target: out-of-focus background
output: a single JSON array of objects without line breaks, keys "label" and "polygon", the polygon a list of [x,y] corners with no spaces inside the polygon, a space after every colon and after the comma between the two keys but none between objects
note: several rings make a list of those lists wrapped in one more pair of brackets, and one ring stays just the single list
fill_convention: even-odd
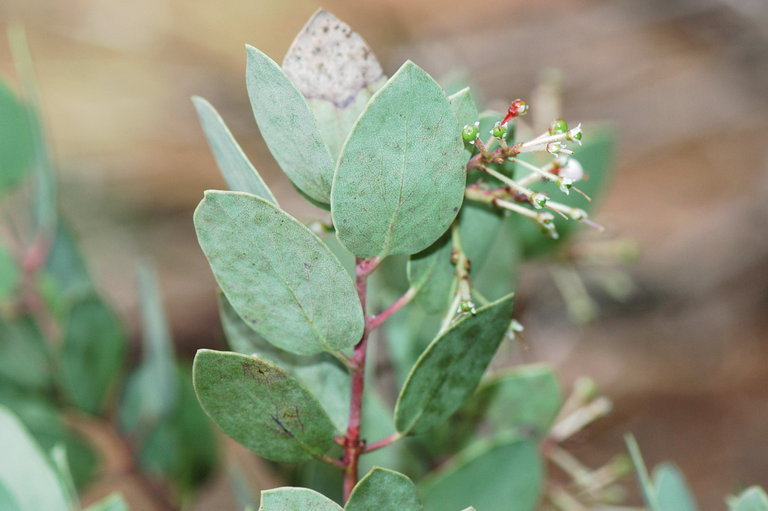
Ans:
[{"label": "out-of-focus background", "polygon": [[[528,359],[555,362],[566,384],[581,375],[592,375],[615,403],[614,415],[591,428],[574,449],[588,461],[603,463],[611,453],[624,449],[622,435],[631,430],[637,437],[650,464],[671,458],[686,472],[703,509],[723,509],[723,496],[750,484],[768,485],[768,146],[768,6],[764,0],[535,1],[487,0],[482,2],[391,0],[368,2],[345,0],[310,1],[160,0],[5,0],[0,7],[0,22],[21,21],[26,26],[37,72],[44,116],[58,163],[62,207],[81,238],[87,258],[100,283],[138,337],[134,261],[149,254],[156,261],[179,350],[191,355],[197,347],[222,347],[212,276],[196,242],[190,215],[206,188],[224,188],[189,99],[194,93],[208,98],[219,110],[285,208],[307,221],[319,213],[303,203],[271,158],[253,121],[244,85],[245,43],[253,44],[279,60],[306,19],[322,5],[364,35],[389,74],[409,57],[437,77],[461,69],[485,99],[528,98],[545,69],[558,68],[565,74],[564,117],[570,121],[609,120],[618,130],[617,171],[597,217],[613,235],[635,239],[643,249],[641,259],[629,268],[638,289],[625,304],[596,295],[602,310],[598,320],[585,328],[572,325],[545,268],[529,268],[520,290]],[[7,46],[1,46],[0,73],[13,76]]]}]

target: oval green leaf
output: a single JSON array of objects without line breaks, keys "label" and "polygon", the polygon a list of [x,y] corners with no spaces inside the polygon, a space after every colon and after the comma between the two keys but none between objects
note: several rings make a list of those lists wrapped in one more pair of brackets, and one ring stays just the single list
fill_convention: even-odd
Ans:
[{"label": "oval green leaf", "polygon": [[241,148],[217,111],[208,101],[203,98],[195,96],[192,100],[199,116],[200,122],[221,173],[230,189],[229,190],[246,192],[259,196],[272,203],[278,205],[274,196]]},{"label": "oval green leaf", "polygon": [[[458,122],[460,128],[478,121],[478,110],[475,102],[471,94],[470,87],[466,87],[448,97],[451,108]],[[463,142],[465,157],[468,161],[476,147],[467,141]],[[486,135],[481,132],[481,136],[486,140]]]},{"label": "oval green leaf", "polygon": [[562,402],[561,390],[554,372],[550,367],[542,365],[530,365],[516,368],[493,378],[481,386],[476,396],[476,400],[488,404],[486,415],[491,424],[499,431],[511,430],[523,436],[534,436],[539,439],[548,432],[560,409]]},{"label": "oval green leaf", "polygon": [[745,490],[737,497],[729,501],[729,507],[730,511],[768,511],[768,496],[762,488],[754,486]]},{"label": "oval green leaf", "polygon": [[450,416],[475,389],[504,336],[510,323],[513,306],[513,295],[509,295],[479,309],[475,315],[469,315],[459,320],[431,343],[414,365],[399,395],[395,410],[395,421],[397,430],[402,433],[423,432],[440,423]]},{"label": "oval green leaf", "polygon": [[695,502],[684,476],[676,466],[668,463],[663,463],[654,467],[653,477],[659,511],[698,511],[698,507]]},{"label": "oval green leaf", "polygon": [[[261,336],[251,329],[236,313],[223,294],[219,295],[219,311],[226,338],[232,350],[246,355],[250,355],[274,364],[284,369],[299,381],[316,396],[338,430],[342,431],[346,428],[349,412],[349,372],[337,359],[325,352],[310,356],[302,356],[282,350],[264,340]],[[369,410],[367,405],[364,410]]]},{"label": "oval green leaf", "polygon": [[120,493],[113,493],[103,499],[89,506],[85,511],[129,511],[129,507]]},{"label": "oval green leaf", "polygon": [[424,501],[424,506],[427,511],[442,511],[462,506],[472,505],[483,511],[534,511],[537,507],[542,489],[544,474],[543,464],[536,444],[530,441],[513,438],[507,438],[476,444],[470,447],[455,460],[439,472],[427,478],[421,488]]},{"label": "oval green leaf", "polygon": [[36,141],[34,136],[33,115],[31,108],[22,102],[4,83],[0,82],[0,135],[0,196],[18,185],[32,169],[35,157]]},{"label": "oval green leaf", "polygon": [[360,339],[363,329],[363,313],[352,279],[338,260],[315,234],[288,214],[266,201],[253,195],[236,192],[207,191],[194,216],[198,239],[222,290],[239,316],[253,329],[271,343],[290,352],[308,355],[326,351],[334,352],[354,346]]},{"label": "oval green leaf", "polygon": [[16,503],[20,509],[27,510],[66,511],[70,508],[65,490],[48,460],[19,420],[6,407],[0,406],[0,450],[3,460],[0,464],[0,483],[10,495],[9,499]]},{"label": "oval green leaf", "polygon": [[267,362],[237,353],[199,350],[195,358],[193,368],[193,379],[196,393],[204,410],[227,435],[263,457],[274,461],[295,462],[321,456],[332,446],[335,429],[331,421],[314,396],[283,370]]},{"label": "oval green leaf", "polygon": [[309,197],[321,203],[329,203],[335,163],[321,136],[315,119],[305,98],[277,64],[262,52],[252,46],[247,46],[247,59],[246,82],[253,113],[262,135],[274,158],[292,182]]},{"label": "oval green leaf", "polygon": [[416,488],[409,478],[397,472],[379,467],[375,467],[360,480],[353,490],[345,507],[345,511],[419,511],[424,508],[419,500]]},{"label": "oval green leaf", "polygon": [[117,317],[98,295],[93,294],[87,298],[74,304],[68,315],[64,329],[59,362],[61,386],[70,403],[84,411],[94,414],[100,413],[105,404],[105,399],[120,371],[126,344],[124,333]]},{"label": "oval green leaf", "polygon": [[345,144],[335,173],[331,198],[331,210],[339,239],[351,252],[360,257],[384,256],[390,254],[412,254],[427,248],[445,232],[457,214],[462,203],[466,178],[464,153],[457,121],[441,88],[427,73],[409,61],[375,94],[353,128]]},{"label": "oval green leaf", "polygon": [[281,487],[261,492],[261,500],[259,511],[296,511],[300,510],[315,511],[342,511],[342,508],[337,504],[323,495],[313,490],[307,488],[293,487]]}]

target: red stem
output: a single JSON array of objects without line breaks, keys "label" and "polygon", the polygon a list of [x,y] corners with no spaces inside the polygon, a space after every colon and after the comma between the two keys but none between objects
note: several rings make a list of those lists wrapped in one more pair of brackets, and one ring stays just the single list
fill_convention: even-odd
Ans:
[{"label": "red stem", "polygon": [[364,448],[363,453],[368,453],[382,448],[390,445],[394,443],[402,438],[401,434],[396,432],[376,442],[369,444]]},{"label": "red stem", "polygon": [[368,319],[368,330],[372,331],[386,321],[389,317],[411,301],[415,295],[414,288],[410,288],[405,293],[394,302],[386,309],[379,314]]},{"label": "red stem", "polygon": [[[348,499],[357,482],[359,457],[363,451],[364,445],[360,438],[361,418],[365,371],[365,366],[369,328],[366,323],[361,339],[355,347],[352,359],[352,376],[349,419],[347,431],[344,441],[344,451],[343,462],[345,466],[344,483],[344,501]],[[373,271],[379,260],[356,258],[356,288],[365,316],[366,304],[367,276]]]}]

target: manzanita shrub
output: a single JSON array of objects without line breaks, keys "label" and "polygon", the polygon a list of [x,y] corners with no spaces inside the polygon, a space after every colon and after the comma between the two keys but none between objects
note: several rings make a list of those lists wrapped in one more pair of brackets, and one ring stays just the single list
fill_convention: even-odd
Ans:
[{"label": "manzanita shrub", "polygon": [[[202,98],[194,98],[200,121],[230,191],[207,190],[193,217],[198,238],[219,286],[221,319],[232,352],[199,350],[193,366],[194,387],[202,407],[223,432],[265,459],[290,464],[282,474],[295,485],[261,492],[260,510],[425,510],[531,511],[545,505],[564,510],[596,508],[622,499],[616,481],[630,466],[622,457],[597,470],[589,470],[559,445],[611,407],[587,381],[580,382],[565,403],[552,369],[541,364],[503,369],[482,380],[501,344],[521,330],[513,315],[515,276],[520,259],[553,255],[579,222],[602,230],[588,215],[590,197],[599,194],[609,164],[611,133],[555,119],[542,134],[519,122],[529,106],[515,99],[505,112],[479,111],[469,87],[448,94],[427,72],[409,60],[388,78],[363,38],[331,14],[319,10],[299,33],[280,65],[255,47],[247,46],[247,88],[255,119],[270,152],[296,188],[311,204],[330,211],[330,216],[307,227],[282,208],[212,106]],[[653,482],[641,475],[647,503],[653,511],[695,509],[677,469],[664,465]],[[571,478],[568,485],[547,483],[546,459]],[[632,443],[634,460],[643,475],[642,462]]]}]

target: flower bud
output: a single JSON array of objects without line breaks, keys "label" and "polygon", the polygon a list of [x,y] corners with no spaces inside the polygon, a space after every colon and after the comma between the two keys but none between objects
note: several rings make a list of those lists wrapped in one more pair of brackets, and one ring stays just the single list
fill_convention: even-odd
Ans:
[{"label": "flower bud", "polygon": [[567,133],[568,129],[568,125],[566,121],[562,119],[558,119],[551,122],[549,129],[549,134],[552,135]]},{"label": "flower bud", "polygon": [[534,192],[530,198],[531,203],[535,209],[540,209],[546,205],[549,200],[548,196],[542,193],[538,192]]},{"label": "flower bud", "polygon": [[524,101],[520,99],[515,99],[517,100],[513,101],[507,111],[507,114],[501,122],[502,124],[506,124],[510,120],[516,117],[521,116],[526,114],[528,110],[528,104]]},{"label": "flower bud", "polygon": [[462,130],[462,139],[468,142],[473,142],[478,137],[479,133],[479,122],[475,122],[477,123],[465,125]]},{"label": "flower bud", "polygon": [[504,138],[507,132],[507,123],[502,124],[501,122],[496,122],[490,133],[494,137],[498,139]]},{"label": "flower bud", "polygon": [[583,136],[583,132],[580,123],[577,126],[571,129],[566,132],[566,136],[567,140],[577,142],[580,146]]},{"label": "flower bud", "polygon": [[584,178],[584,171],[582,166],[575,158],[569,158],[565,164],[560,166],[558,173],[561,177],[569,179],[573,182],[576,182]]}]

